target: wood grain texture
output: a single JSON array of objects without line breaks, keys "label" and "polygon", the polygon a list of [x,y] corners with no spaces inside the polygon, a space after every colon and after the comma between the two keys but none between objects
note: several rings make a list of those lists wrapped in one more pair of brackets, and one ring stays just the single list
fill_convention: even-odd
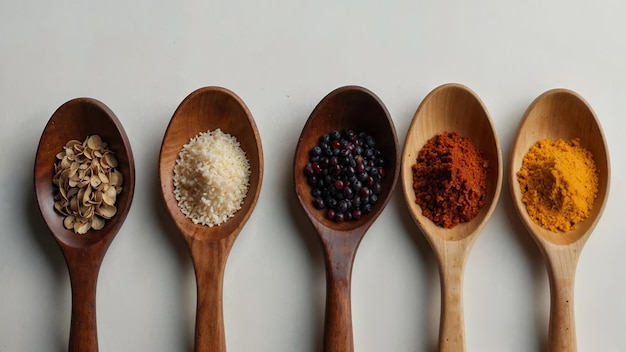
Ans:
[{"label": "wood grain texture", "polygon": [[[592,109],[583,98],[576,93],[566,89],[553,89],[542,94],[529,106],[522,119],[512,146],[508,174],[511,195],[518,214],[540,249],[547,263],[551,294],[551,302],[548,345],[548,351],[576,351],[576,340],[574,316],[574,281],[577,262],[583,247],[600,217],[608,196],[610,180],[610,168],[608,150],[600,125]],[[516,173],[520,170],[523,158],[532,146],[541,139],[556,140],[560,138],[566,141],[579,137],[581,146],[592,152],[599,174],[599,189],[590,217],[577,225],[573,230],[565,233],[549,231],[535,224],[530,218],[521,200],[522,196]]]},{"label": "wood grain texture", "polygon": [[[68,267],[72,291],[72,309],[69,346],[69,352],[87,352],[98,351],[96,315],[96,291],[98,272],[107,249],[122,225],[130,209],[134,194],[135,180],[135,168],[130,143],[120,122],[111,110],[101,102],[90,98],[79,98],[68,101],[58,108],[47,123],[40,140],[37,151],[34,169],[34,183],[37,202],[40,212],[49,230],[62,250]],[[79,235],[70,230],[65,229],[63,225],[63,216],[55,211],[53,198],[54,186],[52,182],[56,154],[62,151],[65,144],[72,139],[84,141],[89,135],[100,135],[117,157],[119,164],[118,168],[124,178],[123,190],[117,199],[117,214],[111,219],[106,221],[104,228],[98,231],[90,230],[84,235]]]},{"label": "wood grain texture", "polygon": [[[203,87],[189,94],[181,103],[173,115],[165,133],[160,152],[159,163],[159,173],[162,195],[168,212],[188,245],[194,266],[197,286],[197,303],[195,337],[195,351],[210,351],[221,352],[226,351],[226,346],[223,316],[223,278],[228,255],[238,235],[254,209],[260,193],[262,183],[264,162],[261,140],[253,117],[242,100],[232,92],[222,87]],[[240,210],[226,222],[218,226],[209,227],[195,224],[180,211],[174,195],[173,175],[175,162],[184,144],[201,132],[218,129],[237,138],[249,161],[250,169],[249,189]]]},{"label": "wood grain texture", "polygon": [[[402,155],[401,180],[406,203],[414,220],[430,244],[438,261],[440,271],[442,300],[439,339],[439,351],[465,352],[465,334],[462,293],[465,266],[470,250],[482,229],[486,224],[494,210],[499,198],[502,181],[502,160],[500,146],[492,122],[486,109],[477,95],[466,87],[458,84],[446,84],[436,88],[426,96],[416,111],[408,131]],[[472,221],[459,224],[451,229],[439,227],[423,215],[420,207],[416,203],[416,198],[413,188],[413,173],[411,167],[416,161],[418,153],[430,138],[447,131],[456,132],[463,137],[469,137],[482,152],[489,163],[488,183],[484,206]]]},{"label": "wood grain texture", "polygon": [[[324,352],[350,352],[354,350],[351,311],[351,278],[353,262],[360,242],[368,229],[380,214],[388,202],[396,184],[399,171],[399,150],[395,128],[388,112],[381,100],[366,88],[355,86],[344,86],[331,92],[319,102],[308,119],[303,129],[295,151],[293,180],[296,193],[302,207],[318,233],[323,248],[326,271],[327,286],[326,311],[324,333]],[[327,219],[324,212],[314,208],[310,187],[304,174],[304,168],[309,159],[309,151],[316,145],[321,136],[334,130],[340,131],[349,127],[358,132],[364,132],[374,137],[386,163],[385,170],[387,174],[382,183],[382,192],[377,203],[373,208],[372,212],[358,220],[339,223]]]}]

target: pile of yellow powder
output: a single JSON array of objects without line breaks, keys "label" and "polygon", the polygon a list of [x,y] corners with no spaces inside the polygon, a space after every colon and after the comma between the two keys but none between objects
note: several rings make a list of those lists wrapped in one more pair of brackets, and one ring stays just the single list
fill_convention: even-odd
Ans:
[{"label": "pile of yellow powder", "polygon": [[556,141],[542,140],[534,145],[524,157],[521,168],[517,173],[518,180],[521,188],[522,200],[531,219],[540,226],[554,232],[561,231],[565,232],[573,229],[575,225],[589,216],[598,190],[598,176],[596,167],[591,153],[580,145],[579,140],[575,139],[567,142],[560,139]]}]

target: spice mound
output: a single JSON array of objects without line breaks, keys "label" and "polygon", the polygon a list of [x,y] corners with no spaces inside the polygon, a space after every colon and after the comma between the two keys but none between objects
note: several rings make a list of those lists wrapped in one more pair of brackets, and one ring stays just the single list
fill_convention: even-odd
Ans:
[{"label": "spice mound", "polygon": [[235,214],[241,207],[246,196],[249,185],[250,168],[248,160],[237,139],[229,134],[224,133],[219,129],[212,131],[203,132],[191,139],[188,144],[184,145],[180,152],[174,168],[174,194],[182,213],[196,224],[200,224],[208,226],[217,226],[225,222]]},{"label": "spice mound", "polygon": [[416,197],[416,203],[422,208],[422,214],[440,227],[451,228],[462,222],[469,222],[476,216],[483,205],[487,187],[488,171],[488,162],[469,138],[459,136],[456,132],[447,132],[430,138],[419,153],[416,162],[412,167],[413,175],[413,187]]},{"label": "spice mound", "polygon": [[78,234],[84,234],[91,229],[99,230],[105,226],[105,219],[109,219],[115,215],[117,211],[115,204],[118,196],[122,190],[123,177],[121,172],[117,170],[118,162],[112,151],[107,148],[107,143],[103,142],[100,136],[93,135],[87,137],[82,143],[76,139],[68,141],[61,152],[56,155],[55,174],[52,181],[56,188],[54,194],[54,208],[64,216],[64,227]]},{"label": "spice mound", "polygon": [[382,191],[382,181],[385,175],[384,162],[381,151],[376,148],[376,142],[374,138],[364,132],[356,132],[350,129],[346,129],[340,132],[336,130],[321,136],[317,145],[309,151],[309,162],[304,166],[304,171],[311,189],[314,207],[324,211],[326,218],[338,222],[357,220],[372,211],[372,207],[378,202],[378,198]]},{"label": "spice mound", "polygon": [[589,216],[598,191],[598,173],[591,153],[580,145],[579,139],[575,139],[567,142],[560,139],[556,141],[541,140],[530,149],[523,159],[521,168],[517,173],[523,200],[530,218],[538,225],[548,230],[555,232],[559,231],[566,232],[574,229],[575,225]]}]

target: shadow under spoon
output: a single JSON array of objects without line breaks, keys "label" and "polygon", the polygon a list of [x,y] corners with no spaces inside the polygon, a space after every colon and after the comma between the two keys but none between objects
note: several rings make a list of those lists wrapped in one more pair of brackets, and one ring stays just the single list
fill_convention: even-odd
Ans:
[{"label": "shadow under spoon", "polygon": [[[56,110],[45,127],[38,146],[34,169],[34,183],[37,202],[41,214],[49,230],[62,250],[68,268],[72,293],[72,307],[69,346],[69,352],[93,352],[98,350],[96,315],[96,290],[98,273],[106,251],[122,225],[130,209],[134,193],[135,181],[135,169],[133,156],[129,141],[121,124],[112,111],[101,102],[90,98],[77,98],[67,102]],[[73,140],[83,141],[90,135],[99,135],[114,153],[118,161],[117,169],[123,174],[122,192],[117,196],[117,213],[110,219],[105,221],[104,227],[100,230],[90,230],[83,236],[65,228],[63,216],[55,211],[53,195],[55,187],[52,182],[57,153],[61,152],[68,141]]]},{"label": "shadow under spoon", "polygon": [[[326,307],[324,333],[324,352],[350,352],[354,350],[352,325],[350,292],[352,267],[358,246],[366,232],[387,204],[395,186],[399,170],[399,149],[394,125],[383,103],[371,92],[364,88],[356,86],[344,86],[331,92],[321,100],[309,117],[302,131],[296,148],[293,167],[293,176],[296,195],[302,207],[318,233],[323,249],[326,271]],[[334,130],[341,131],[345,129],[351,129],[357,132],[364,132],[374,137],[377,147],[381,152],[385,162],[386,175],[382,182],[382,192],[371,212],[357,220],[336,222],[327,218],[325,212],[314,207],[310,187],[304,172],[305,165],[309,162],[309,152],[317,144],[320,137]]]},{"label": "shadow under spoon", "polygon": [[[576,338],[574,318],[574,284],[576,265],[583,247],[600,217],[608,197],[610,178],[610,171],[608,149],[599,123],[593,111],[583,98],[574,92],[564,89],[553,89],[542,94],[530,105],[520,123],[511,151],[509,177],[510,191],[518,214],[537,244],[547,264],[551,296],[551,301],[548,343],[548,351],[576,351]],[[577,225],[571,231],[558,233],[547,230],[538,225],[530,218],[522,201],[522,196],[516,173],[521,169],[523,158],[534,144],[544,139],[569,141],[579,137],[580,145],[592,153],[598,172],[599,179],[598,192],[589,217]]]},{"label": "shadow under spoon", "polygon": [[[462,294],[463,288],[463,279],[466,262],[471,249],[481,231],[488,221],[496,206],[500,193],[502,181],[502,160],[500,148],[495,131],[486,109],[476,94],[463,85],[450,83],[436,88],[426,96],[418,108],[409,127],[403,150],[402,159],[401,180],[406,203],[413,218],[433,249],[439,265],[441,286],[441,312],[439,336],[439,350],[453,352],[465,351],[465,332]],[[419,152],[429,139],[440,133],[457,132],[460,136],[470,138],[489,163],[488,183],[483,206],[476,217],[468,222],[458,224],[450,229],[440,227],[424,216],[420,207],[416,202],[416,197],[413,187],[413,175],[412,166],[416,161]]]},{"label": "shadow under spoon", "polygon": [[[162,195],[168,212],[188,245],[194,266],[197,288],[197,302],[195,336],[195,351],[210,351],[221,352],[226,351],[223,312],[223,279],[227,258],[238,235],[254,210],[260,193],[263,175],[263,153],[260,137],[252,115],[242,100],[231,91],[220,87],[203,87],[189,94],[181,103],[173,115],[165,133],[161,148],[159,160],[159,173]],[[211,227],[194,223],[181,212],[174,194],[174,167],[179,153],[184,145],[201,132],[213,131],[219,128],[223,132],[235,137],[248,158],[250,168],[249,189],[241,207],[234,216],[218,226]]]}]

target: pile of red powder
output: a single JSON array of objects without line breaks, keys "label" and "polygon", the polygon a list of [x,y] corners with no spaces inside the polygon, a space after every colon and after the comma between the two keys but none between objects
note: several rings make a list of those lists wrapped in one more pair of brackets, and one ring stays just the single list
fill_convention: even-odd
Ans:
[{"label": "pile of red powder", "polygon": [[416,197],[416,203],[421,207],[423,215],[440,227],[451,228],[462,222],[469,222],[476,216],[483,205],[487,187],[488,171],[488,162],[469,138],[459,136],[456,132],[447,132],[442,134],[438,134],[429,140],[419,152],[416,163],[412,166],[413,174],[413,187]]}]

